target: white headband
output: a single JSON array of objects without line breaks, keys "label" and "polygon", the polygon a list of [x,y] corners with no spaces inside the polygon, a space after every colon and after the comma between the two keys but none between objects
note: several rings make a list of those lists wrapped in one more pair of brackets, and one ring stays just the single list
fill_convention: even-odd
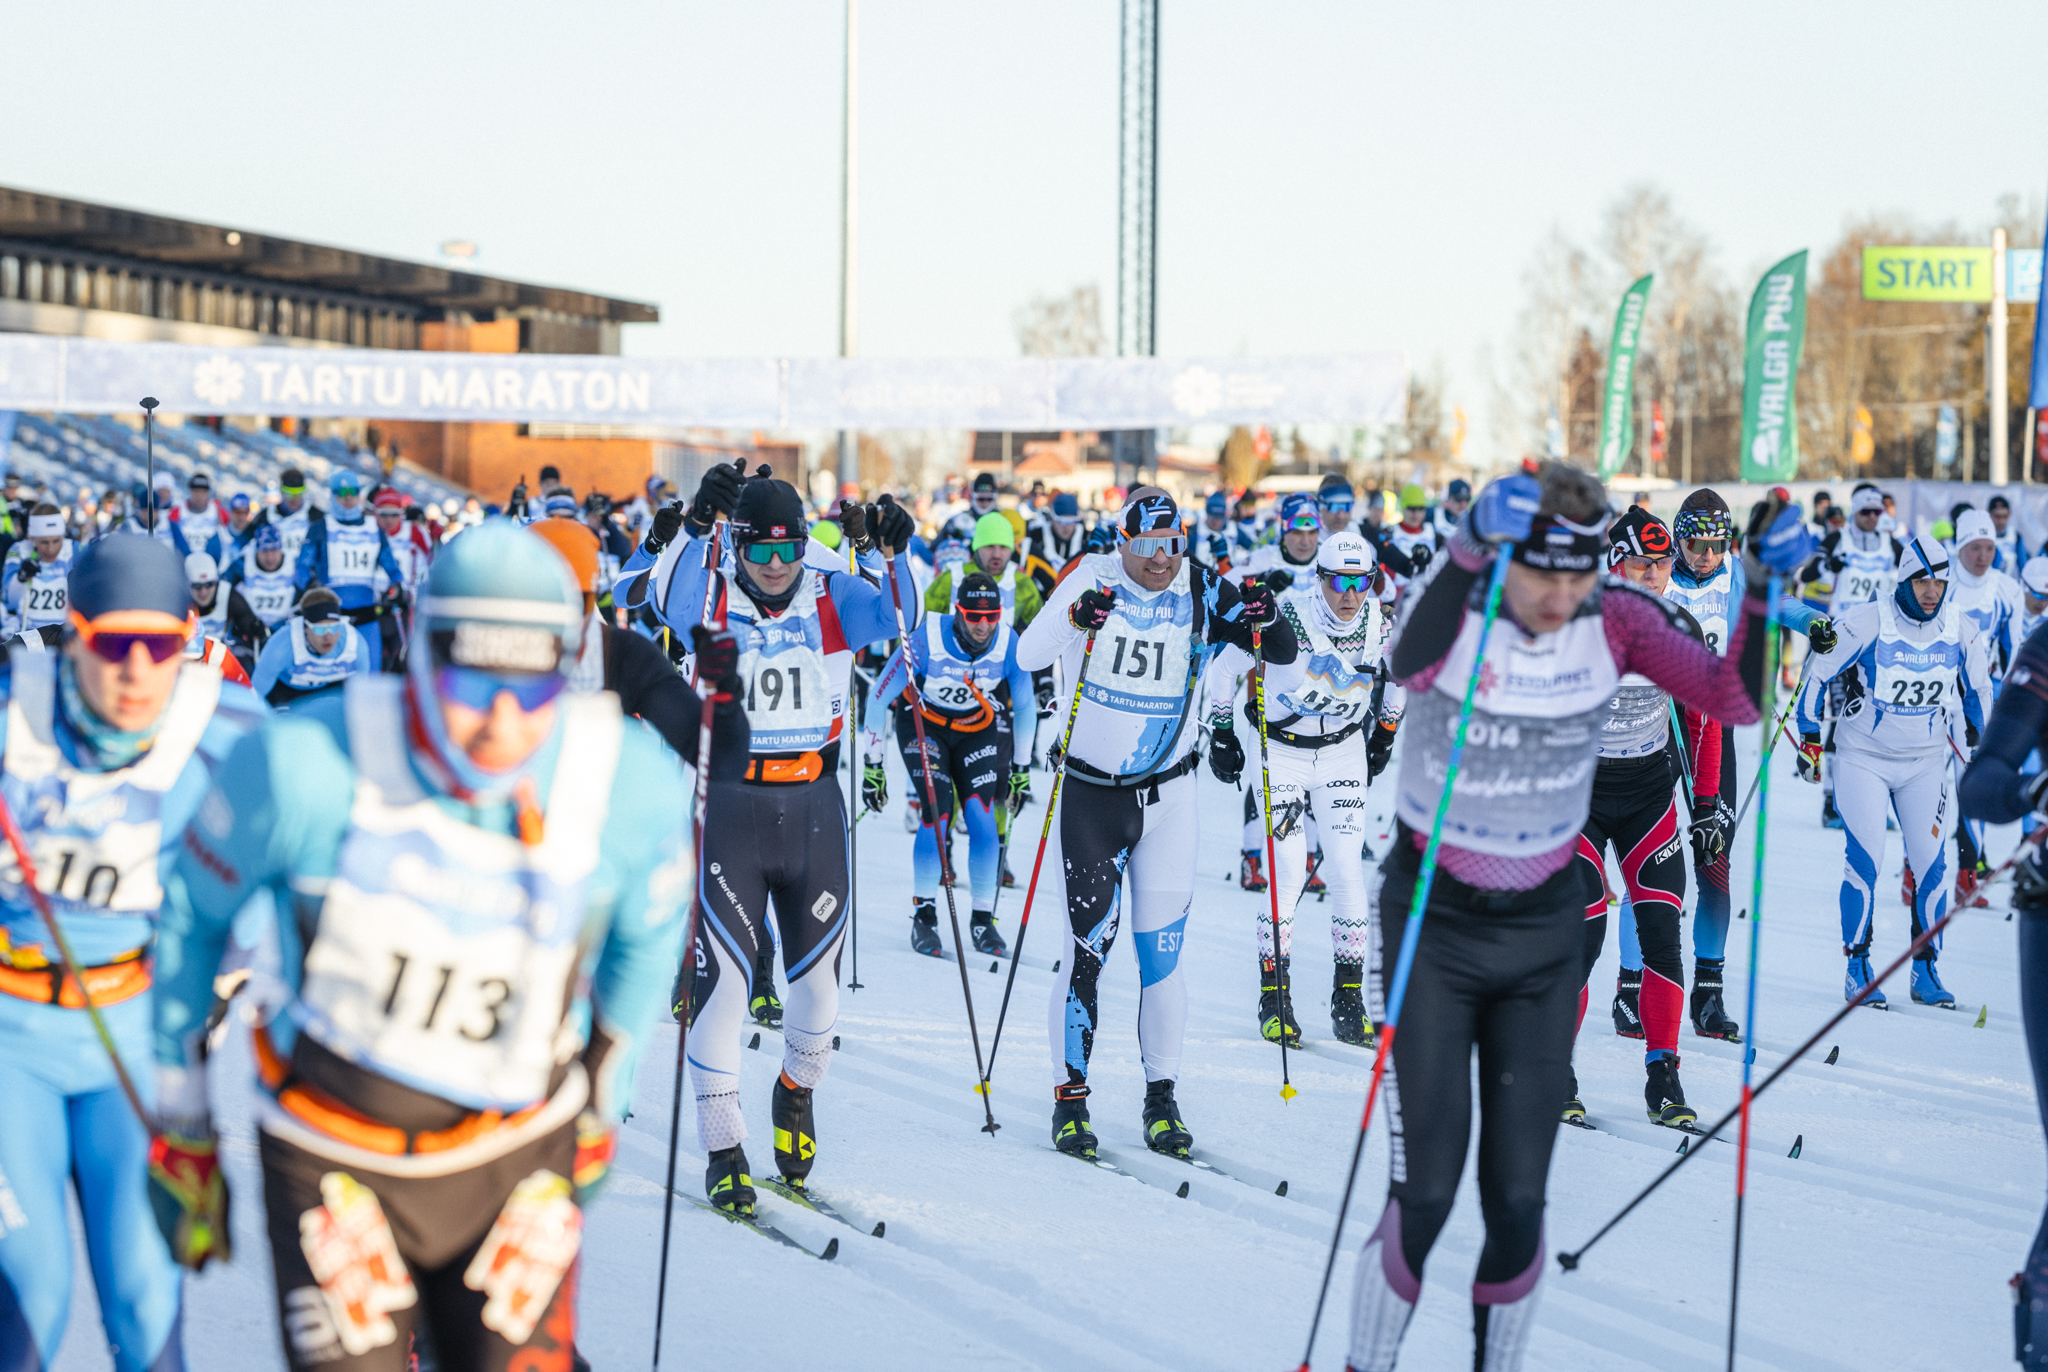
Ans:
[{"label": "white headband", "polygon": [[66,532],[65,521],[61,513],[48,515],[31,515],[27,521],[28,538],[35,539],[64,537]]}]

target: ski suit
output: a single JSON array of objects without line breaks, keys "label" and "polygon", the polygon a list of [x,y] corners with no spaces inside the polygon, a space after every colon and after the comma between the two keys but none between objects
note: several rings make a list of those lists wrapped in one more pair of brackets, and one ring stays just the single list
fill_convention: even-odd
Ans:
[{"label": "ski suit", "polygon": [[377,669],[371,648],[362,632],[341,621],[341,632],[334,647],[326,654],[315,654],[307,641],[305,620],[295,615],[289,621],[288,632],[273,634],[260,653],[251,680],[252,689],[270,705],[281,708],[306,695],[336,687],[349,676]]},{"label": "ski suit", "polygon": [[404,574],[382,530],[359,509],[354,519],[346,519],[333,509],[312,520],[295,564],[295,583],[300,593],[316,585],[330,587],[340,599],[346,617],[360,630],[369,650],[368,671],[379,671],[382,660],[381,608],[376,589],[380,573],[386,585],[404,585]]},{"label": "ski suit", "polygon": [[[1314,553],[1306,561],[1296,562],[1285,550],[1284,543],[1276,541],[1249,551],[1223,572],[1224,577],[1240,587],[1253,578],[1269,579],[1275,571],[1289,578],[1280,594],[1313,589],[1316,581]],[[1240,849],[1245,854],[1263,857],[1264,831],[1256,788],[1247,784],[1244,789]],[[1211,715],[1215,713],[1212,701],[1226,685],[1233,699],[1241,688],[1245,693],[1247,719],[1251,719],[1249,689],[1250,660],[1241,654],[1234,658],[1229,676],[1222,676],[1220,668],[1210,673]],[[1302,821],[1306,852],[1310,854],[1320,851],[1317,817],[1311,807]],[[1388,619],[1383,611],[1378,618],[1383,641]],[[1305,861],[1295,866],[1305,879]],[[1270,929],[1264,942],[1270,943]]]},{"label": "ski suit", "polygon": [[293,566],[289,560],[283,561],[276,570],[265,572],[257,561],[257,552],[252,543],[222,569],[222,585],[238,594],[266,634],[271,633],[288,618],[298,593]]},{"label": "ski suit", "polygon": [[68,580],[76,549],[74,541],[66,539],[56,560],[46,565],[38,561],[32,579],[24,583],[18,575],[23,560],[35,560],[30,540],[18,541],[8,548],[4,561],[0,563],[0,593],[8,612],[7,633],[26,633],[46,625],[66,625],[68,621]]},{"label": "ski suit", "polygon": [[[1824,538],[1817,558],[1801,574],[1801,580],[1807,584],[1832,581],[1828,614],[1838,617],[1852,606],[1876,601],[1893,594],[1902,547],[1881,518],[1877,529],[1866,533],[1852,522]],[[1824,762],[1823,769],[1824,810],[1833,807],[1835,791],[1836,724],[1846,703],[1839,685],[1825,696]]]},{"label": "ski suit", "polygon": [[[0,1123],[0,1356],[0,1368],[39,1369],[53,1365],[67,1322],[74,1268],[66,1210],[66,1187],[76,1188],[103,1324],[117,1372],[173,1372],[186,1366],[180,1341],[181,1275],[153,1219],[145,1178],[150,1137],[130,1109],[71,975],[57,995],[58,952],[25,892],[12,850],[0,850]],[[115,767],[95,745],[106,729],[87,717],[63,656],[18,651],[0,677],[4,708],[4,771],[0,785],[121,1059],[148,1107],[156,1106],[149,1070],[153,970],[163,955],[152,951],[166,877],[214,772],[263,711],[253,696],[202,664],[185,665],[148,748]]]}]

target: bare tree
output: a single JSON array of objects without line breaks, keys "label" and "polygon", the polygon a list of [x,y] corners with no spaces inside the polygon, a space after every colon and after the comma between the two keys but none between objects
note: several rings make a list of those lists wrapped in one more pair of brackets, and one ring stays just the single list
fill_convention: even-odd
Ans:
[{"label": "bare tree", "polygon": [[1062,296],[1036,295],[1013,314],[1013,324],[1023,356],[1098,356],[1105,351],[1105,339],[1102,328],[1100,290],[1094,283],[1078,286]]},{"label": "bare tree", "polygon": [[1523,275],[1525,302],[1516,322],[1509,389],[1496,409],[1504,418],[1506,431],[1500,435],[1510,451],[1542,452],[1548,418],[1554,409],[1570,435],[1574,399],[1569,379],[1573,355],[1591,317],[1592,265],[1586,253],[1554,226],[1539,245]]}]

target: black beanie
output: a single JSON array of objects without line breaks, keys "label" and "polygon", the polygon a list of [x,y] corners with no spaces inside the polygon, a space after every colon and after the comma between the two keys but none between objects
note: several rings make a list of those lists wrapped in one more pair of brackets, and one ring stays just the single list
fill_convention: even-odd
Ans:
[{"label": "black beanie", "polygon": [[802,500],[793,485],[771,477],[755,477],[745,482],[730,520],[735,543],[742,545],[763,541],[792,539],[803,540],[809,536]]},{"label": "black beanie", "polygon": [[1680,513],[1689,513],[1705,511],[1729,514],[1730,508],[1722,497],[1710,488],[1701,488],[1688,495],[1680,506]]},{"label": "black beanie", "polygon": [[962,609],[1000,612],[1002,605],[1000,589],[994,581],[984,573],[976,571],[963,578],[955,594],[955,601]]}]

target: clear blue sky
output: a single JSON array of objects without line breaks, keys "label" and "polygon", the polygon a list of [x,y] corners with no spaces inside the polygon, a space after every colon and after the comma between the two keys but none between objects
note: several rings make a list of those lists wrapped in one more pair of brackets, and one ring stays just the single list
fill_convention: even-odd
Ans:
[{"label": "clear blue sky", "polygon": [[[1523,264],[1552,222],[1582,236],[1624,185],[1654,180],[1717,241],[1736,278],[1800,246],[1825,247],[1848,216],[1877,209],[1969,224],[1986,220],[1999,193],[2048,191],[2048,88],[2029,63],[2048,49],[2048,4],[1807,3],[1459,5],[1165,0],[1162,27],[1161,352],[1400,350],[1422,365],[1441,358],[1483,442],[1481,348],[1505,355]],[[666,323],[627,331],[630,353],[703,355],[826,354],[835,350],[841,7],[835,0],[676,4],[282,4],[76,0],[12,11],[0,98],[0,182],[429,260],[444,237],[475,239],[482,270],[657,301]],[[1117,10],[1114,0],[971,4],[955,0],[863,0],[863,352],[870,355],[1013,355],[1011,312],[1031,294],[1096,281],[1114,310]]]}]

